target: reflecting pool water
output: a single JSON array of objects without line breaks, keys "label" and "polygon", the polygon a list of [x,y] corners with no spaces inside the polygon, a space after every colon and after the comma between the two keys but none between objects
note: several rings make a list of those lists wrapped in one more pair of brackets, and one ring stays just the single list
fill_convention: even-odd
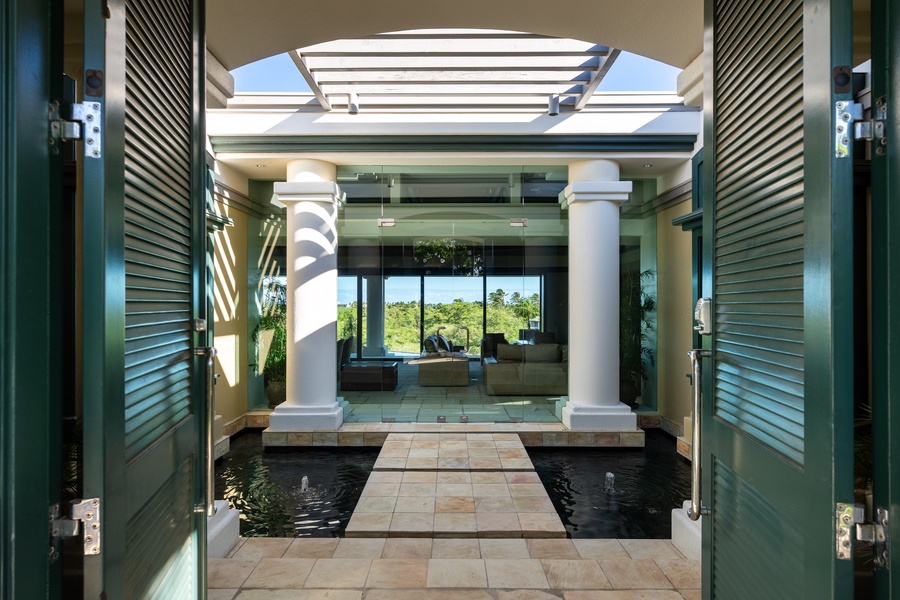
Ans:
[{"label": "reflecting pool water", "polygon": [[577,538],[666,539],[671,537],[671,509],[681,506],[690,493],[690,463],[675,453],[675,439],[658,430],[647,430],[645,449],[573,448],[528,448],[529,455],[570,537]]},{"label": "reflecting pool water", "polygon": [[379,448],[309,448],[280,451],[263,451],[261,433],[249,431],[233,438],[230,451],[216,467],[216,498],[224,498],[241,511],[241,535],[271,537],[341,537],[378,455]]}]

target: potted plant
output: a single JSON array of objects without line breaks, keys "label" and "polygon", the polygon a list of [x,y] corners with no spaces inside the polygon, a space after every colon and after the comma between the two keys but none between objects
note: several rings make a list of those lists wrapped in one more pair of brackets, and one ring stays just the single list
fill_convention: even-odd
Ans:
[{"label": "potted plant", "polygon": [[654,274],[651,269],[640,272],[635,271],[623,273],[621,277],[620,302],[620,381],[622,400],[632,404],[641,393],[643,383],[647,378],[646,366],[655,364],[655,354],[652,348],[647,345],[648,335],[653,329],[653,314],[656,309],[656,298],[645,290],[645,284],[653,278]]},{"label": "potted plant", "polygon": [[[253,331],[253,339],[257,344],[258,370],[264,377],[265,388],[270,407],[274,407],[286,399],[286,344],[287,294],[286,283],[271,278],[264,287],[263,307],[258,321]],[[262,365],[261,371],[258,365]]]}]

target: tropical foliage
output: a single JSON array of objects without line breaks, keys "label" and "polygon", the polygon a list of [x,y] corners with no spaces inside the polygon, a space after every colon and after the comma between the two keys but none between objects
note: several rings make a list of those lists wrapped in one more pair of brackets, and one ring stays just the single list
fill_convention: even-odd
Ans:
[{"label": "tropical foliage", "polygon": [[278,279],[272,278],[265,282],[261,314],[258,322],[253,331],[253,338],[256,343],[260,344],[262,332],[273,331],[265,359],[263,371],[266,381],[279,382],[286,382],[286,329],[287,307],[287,288],[286,283]]},{"label": "tropical foliage", "polygon": [[656,307],[656,298],[646,290],[647,284],[653,281],[654,273],[651,269],[640,272],[635,271],[622,273],[620,293],[620,380],[624,387],[631,387],[628,395],[640,395],[641,385],[647,378],[646,365],[655,365],[655,353],[648,343],[648,334],[653,331]]},{"label": "tropical foliage", "polygon": [[[440,332],[453,341],[454,345],[465,346],[467,338],[464,327],[468,328],[469,354],[479,353],[479,343],[484,334],[482,317],[483,303],[479,301],[467,301],[456,299],[450,303],[426,304],[424,314],[424,331],[426,335],[433,333],[441,326],[447,328]],[[514,293],[508,302],[506,293],[499,289],[488,294],[487,319],[488,333],[504,333],[509,340],[518,339],[518,330],[529,327],[529,320],[537,319],[540,314],[540,297],[536,294],[526,297]],[[384,332],[385,346],[392,352],[418,353],[421,349],[420,326],[422,317],[419,301],[387,303],[384,308]],[[357,302],[338,307],[338,338],[344,338],[361,333],[363,346],[367,345],[365,327],[358,327],[356,322],[358,309]],[[362,322],[365,323],[367,307],[363,306]]]}]

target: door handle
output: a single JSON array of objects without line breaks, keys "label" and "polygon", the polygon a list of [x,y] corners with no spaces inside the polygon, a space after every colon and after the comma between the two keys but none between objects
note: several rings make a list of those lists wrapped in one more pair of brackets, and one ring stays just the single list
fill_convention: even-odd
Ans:
[{"label": "door handle", "polygon": [[207,388],[206,392],[207,402],[206,428],[205,437],[207,460],[207,475],[205,504],[204,510],[208,518],[214,516],[216,512],[214,497],[215,493],[214,450],[213,427],[215,416],[215,383],[214,368],[217,351],[214,346],[195,348],[194,353],[199,356],[205,356],[207,360],[206,366],[207,370]]},{"label": "door handle", "polygon": [[711,351],[707,349],[693,349],[688,352],[691,362],[692,372],[691,377],[692,381],[693,401],[692,436],[692,457],[691,502],[687,514],[691,520],[696,521],[702,516],[710,514],[710,509],[702,507],[701,488],[701,453],[700,449],[701,439],[701,389],[702,385],[701,374],[701,359],[711,357]]}]

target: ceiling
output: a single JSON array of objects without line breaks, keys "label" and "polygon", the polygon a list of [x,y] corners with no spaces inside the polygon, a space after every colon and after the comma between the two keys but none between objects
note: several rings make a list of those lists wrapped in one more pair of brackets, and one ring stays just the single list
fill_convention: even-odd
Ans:
[{"label": "ceiling", "polygon": [[210,50],[225,67],[230,70],[270,56],[333,40],[367,37],[377,33],[439,28],[488,29],[529,32],[541,35],[582,40],[624,50],[682,68],[701,53],[703,40],[703,0],[684,0],[674,3],[669,0],[572,0],[559,4],[549,4],[544,0],[460,0],[437,2],[426,0],[332,0],[327,3],[299,2],[295,0],[207,0],[207,43]]}]

